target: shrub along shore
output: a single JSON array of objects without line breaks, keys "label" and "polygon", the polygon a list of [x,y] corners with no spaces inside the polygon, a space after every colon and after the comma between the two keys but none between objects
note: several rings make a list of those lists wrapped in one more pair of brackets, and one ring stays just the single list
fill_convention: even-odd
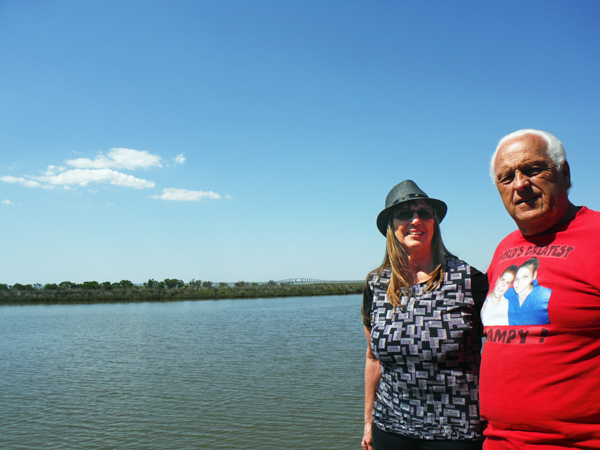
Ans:
[{"label": "shrub along shore", "polygon": [[12,285],[0,284],[0,304],[59,304],[125,302],[138,302],[198,300],[233,299],[311,296],[344,295],[362,293],[363,283],[347,282],[304,284],[279,284],[273,281],[265,284],[238,282],[233,285],[222,283],[216,284],[191,280],[187,285],[180,280],[166,280],[162,283],[151,280],[142,286],[137,286],[126,280],[119,283],[108,283],[86,282],[79,285],[74,283],[64,282],[59,285],[51,284],[43,286],[37,285]]}]

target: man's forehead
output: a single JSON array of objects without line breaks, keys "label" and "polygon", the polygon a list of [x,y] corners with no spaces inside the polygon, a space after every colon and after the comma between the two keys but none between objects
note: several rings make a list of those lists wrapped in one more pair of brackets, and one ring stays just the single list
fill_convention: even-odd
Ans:
[{"label": "man's forehead", "polygon": [[495,167],[502,163],[517,164],[534,160],[552,160],[547,154],[547,142],[540,136],[533,134],[527,134],[513,138],[502,144],[497,154],[495,161]]},{"label": "man's forehead", "polygon": [[515,148],[540,150],[545,153],[547,147],[547,143],[541,136],[534,134],[526,134],[517,136],[503,143],[499,151],[500,152],[506,149],[515,149]]}]

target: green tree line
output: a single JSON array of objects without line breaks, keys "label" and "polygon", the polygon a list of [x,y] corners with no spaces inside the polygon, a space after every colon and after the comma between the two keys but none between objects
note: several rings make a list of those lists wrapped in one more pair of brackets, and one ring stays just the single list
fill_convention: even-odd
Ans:
[{"label": "green tree line", "polygon": [[299,296],[342,295],[361,293],[363,287],[363,283],[346,283],[290,284],[279,284],[274,281],[262,284],[239,281],[232,286],[227,283],[214,283],[210,281],[191,280],[188,284],[179,279],[167,279],[160,281],[150,279],[140,287],[126,279],[116,283],[107,282],[87,281],[78,284],[67,281],[45,284],[15,284],[11,286],[0,283],[0,303],[9,304],[62,303],[130,302],[223,299],[258,298]]}]

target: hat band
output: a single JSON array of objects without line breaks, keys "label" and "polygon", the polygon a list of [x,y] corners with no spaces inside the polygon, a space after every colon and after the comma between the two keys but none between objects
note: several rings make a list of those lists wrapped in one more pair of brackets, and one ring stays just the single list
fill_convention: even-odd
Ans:
[{"label": "hat band", "polygon": [[396,200],[391,204],[394,205],[408,199],[419,198],[428,199],[428,196],[427,196],[423,194],[416,193],[414,194],[408,194]]}]

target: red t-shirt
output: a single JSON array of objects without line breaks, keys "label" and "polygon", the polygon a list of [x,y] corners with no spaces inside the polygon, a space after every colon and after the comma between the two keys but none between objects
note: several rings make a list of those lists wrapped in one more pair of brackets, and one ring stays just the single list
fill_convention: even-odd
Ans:
[{"label": "red t-shirt", "polygon": [[[527,325],[509,325],[485,326],[486,340],[482,355],[480,389],[480,405],[482,418],[487,421],[485,449],[557,449],[561,448],[600,449],[600,213],[583,206],[573,219],[539,235],[525,237],[518,231],[513,232],[500,243],[494,255],[488,273],[491,294],[497,280],[508,267],[518,268],[513,283],[504,296],[512,304],[508,311],[508,321],[512,312],[527,307],[547,309],[547,320],[534,319],[545,314],[525,316]],[[535,293],[534,288],[527,285],[532,276],[545,291],[544,297]],[[520,266],[532,258],[537,258],[538,268],[532,267],[532,260],[520,271]],[[531,298],[526,297],[528,290],[532,294]]]}]

